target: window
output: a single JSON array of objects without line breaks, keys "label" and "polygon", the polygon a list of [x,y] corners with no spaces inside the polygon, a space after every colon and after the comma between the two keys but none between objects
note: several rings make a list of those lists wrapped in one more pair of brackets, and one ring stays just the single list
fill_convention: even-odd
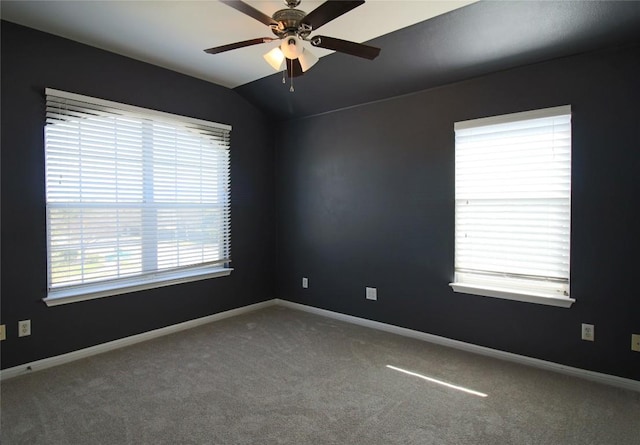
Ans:
[{"label": "window", "polygon": [[571,106],[552,108],[455,123],[455,277],[451,287],[458,292],[566,307],[570,307],[574,300],[569,295],[571,188]]},{"label": "window", "polygon": [[229,274],[230,250],[230,208],[229,143],[231,127],[55,90],[47,89],[45,138],[46,178],[46,206],[48,257],[48,294],[44,301],[49,305],[100,297]]}]

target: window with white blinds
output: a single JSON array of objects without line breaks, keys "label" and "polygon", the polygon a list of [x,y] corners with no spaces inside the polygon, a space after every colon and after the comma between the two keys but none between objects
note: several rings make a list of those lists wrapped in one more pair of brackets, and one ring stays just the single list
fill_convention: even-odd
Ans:
[{"label": "window with white blinds", "polygon": [[566,307],[574,301],[569,295],[571,206],[571,112],[570,105],[552,108],[455,123],[455,278],[451,285],[455,291]]},{"label": "window with white blinds", "polygon": [[48,253],[48,295],[44,302],[51,304],[99,297],[228,274],[230,258],[230,130],[229,126],[116,103],[47,88],[46,95],[45,156],[46,162],[46,206]]}]

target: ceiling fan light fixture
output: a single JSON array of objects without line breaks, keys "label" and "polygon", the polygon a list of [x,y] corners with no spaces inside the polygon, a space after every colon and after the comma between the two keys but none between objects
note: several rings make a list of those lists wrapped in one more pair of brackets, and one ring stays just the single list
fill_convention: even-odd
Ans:
[{"label": "ceiling fan light fixture", "polygon": [[302,44],[298,38],[293,36],[290,36],[285,38],[280,47],[285,57],[292,60],[298,58],[302,54],[303,50]]},{"label": "ceiling fan light fixture", "polygon": [[305,48],[304,47],[302,52],[299,56],[298,59],[300,63],[303,72],[305,72],[318,62],[319,58],[310,51]]},{"label": "ceiling fan light fixture", "polygon": [[285,56],[283,52],[281,51],[280,47],[276,47],[271,50],[262,56],[276,71],[282,70],[284,62]]}]

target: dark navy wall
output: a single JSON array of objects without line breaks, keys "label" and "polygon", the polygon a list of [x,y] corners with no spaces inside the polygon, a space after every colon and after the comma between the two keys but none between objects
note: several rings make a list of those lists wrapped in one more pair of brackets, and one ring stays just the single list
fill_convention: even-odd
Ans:
[{"label": "dark navy wall", "polygon": [[[273,260],[274,242],[273,148],[269,141],[268,123],[263,114],[233,91],[170,71],[6,22],[2,22],[2,84],[1,189],[2,235],[1,319],[7,326],[8,340],[1,342],[2,368],[10,367],[265,300],[273,298],[275,269]],[[46,295],[46,250],[43,140],[44,108],[44,90],[47,86],[54,88],[120,102],[232,125],[232,251],[234,272],[227,277],[47,308],[41,300]],[[31,337],[17,338],[17,321],[31,318],[33,331]]]},{"label": "dark navy wall", "polygon": [[[640,333],[640,300],[636,284],[640,263],[640,239],[638,235],[640,154],[640,45],[574,56],[486,75],[478,78],[393,99],[283,123],[280,133],[283,138],[277,152],[278,244],[278,297],[293,301],[510,352],[590,370],[640,380],[640,353],[630,351],[631,333]],[[573,154],[571,291],[577,302],[568,309],[455,293],[447,286],[453,277],[454,245],[454,121],[570,104],[573,111]],[[579,340],[582,322],[595,324],[595,343]],[[365,300],[365,286],[378,287],[378,302]],[[301,289],[301,277],[309,277],[309,289]]]}]

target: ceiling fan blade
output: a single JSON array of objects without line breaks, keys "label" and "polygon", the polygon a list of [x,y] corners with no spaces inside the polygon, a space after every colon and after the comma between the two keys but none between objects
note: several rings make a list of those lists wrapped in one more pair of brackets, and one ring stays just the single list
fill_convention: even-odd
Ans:
[{"label": "ceiling fan blade", "polygon": [[375,59],[380,54],[380,48],[370,46],[353,42],[335,38],[323,36],[316,36],[311,39],[311,45],[318,47],[328,49],[371,60]]},{"label": "ceiling fan blade", "polygon": [[234,43],[211,48],[204,50],[207,53],[211,54],[215,54],[231,50],[263,43],[267,43],[278,39],[270,38],[258,38]]},{"label": "ceiling fan blade", "polygon": [[297,77],[303,75],[304,73],[298,59],[285,59],[287,69],[288,77]]},{"label": "ceiling fan blade", "polygon": [[314,31],[316,30],[325,24],[361,5],[366,2],[363,0],[350,1],[334,0],[329,0],[327,1],[305,16],[302,23],[310,25]]},{"label": "ceiling fan blade", "polygon": [[255,19],[268,26],[278,24],[273,19],[260,11],[245,3],[241,1],[237,0],[219,0],[223,3]]}]

